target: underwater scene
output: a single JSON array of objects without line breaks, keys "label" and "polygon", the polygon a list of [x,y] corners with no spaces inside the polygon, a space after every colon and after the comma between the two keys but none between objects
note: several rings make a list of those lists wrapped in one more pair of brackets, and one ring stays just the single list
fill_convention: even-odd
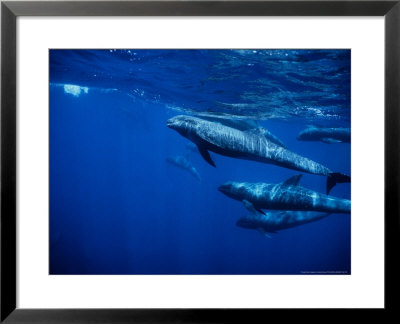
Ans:
[{"label": "underwater scene", "polygon": [[351,275],[351,51],[344,49],[145,49],[51,49],[49,55],[49,274],[156,275],[315,275]]}]

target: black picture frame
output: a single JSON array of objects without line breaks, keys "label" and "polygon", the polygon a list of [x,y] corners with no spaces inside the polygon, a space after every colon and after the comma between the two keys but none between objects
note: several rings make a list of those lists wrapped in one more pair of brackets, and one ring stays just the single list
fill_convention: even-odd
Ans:
[{"label": "black picture frame", "polygon": [[[391,316],[397,311],[398,305],[399,273],[398,258],[400,250],[399,234],[400,230],[399,208],[400,202],[399,188],[400,122],[400,0],[390,1],[267,1],[255,1],[85,1],[2,1],[1,6],[1,242],[1,305],[0,321],[6,323],[127,323],[158,322],[190,323],[205,322],[241,322],[270,321],[272,316],[289,311],[295,313],[298,318],[322,320],[330,319],[351,320],[343,317],[343,310],[348,316],[354,313],[370,320],[384,320],[382,316]],[[17,188],[16,175],[16,134],[16,52],[16,19],[20,16],[384,16],[385,24],[385,201],[385,309],[364,309],[360,310],[328,309],[323,310],[310,309],[132,309],[16,309],[16,192]]]}]

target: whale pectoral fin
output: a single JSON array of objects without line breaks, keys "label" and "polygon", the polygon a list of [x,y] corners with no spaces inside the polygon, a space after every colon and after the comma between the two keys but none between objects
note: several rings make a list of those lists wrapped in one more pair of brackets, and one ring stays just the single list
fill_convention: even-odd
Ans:
[{"label": "whale pectoral fin", "polygon": [[342,143],[342,141],[331,138],[322,138],[321,141],[325,143],[330,144]]},{"label": "whale pectoral fin", "polygon": [[252,214],[257,215],[257,212],[254,207],[252,203],[247,200],[243,199],[245,200],[242,200],[242,202],[245,208],[252,213]]},{"label": "whale pectoral fin", "polygon": [[268,233],[267,234],[263,228],[258,228],[258,231],[264,236],[268,238],[272,238],[271,237]]},{"label": "whale pectoral fin", "polygon": [[261,209],[255,207],[250,201],[246,200],[242,200],[242,202],[246,209],[256,216],[260,214],[260,213],[264,215],[265,215],[265,211],[264,213]]},{"label": "whale pectoral fin", "polygon": [[262,210],[259,208],[255,206],[254,205],[255,210],[264,215],[266,215],[266,213]]},{"label": "whale pectoral fin", "polygon": [[286,185],[287,186],[291,185],[296,186],[298,185],[301,179],[302,175],[303,174],[300,174],[293,176],[287,179],[286,181],[282,182],[282,185]]},{"label": "whale pectoral fin", "polygon": [[214,167],[216,167],[216,166],[209,153],[208,150],[199,146],[197,146],[200,153],[204,160]]}]

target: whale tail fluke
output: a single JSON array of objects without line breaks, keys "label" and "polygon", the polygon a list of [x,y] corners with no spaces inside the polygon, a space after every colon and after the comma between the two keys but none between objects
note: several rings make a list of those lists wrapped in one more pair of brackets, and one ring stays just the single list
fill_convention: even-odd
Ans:
[{"label": "whale tail fluke", "polygon": [[338,183],[347,183],[351,182],[351,177],[347,175],[340,173],[331,173],[328,175],[327,182],[327,195],[328,195],[332,188]]}]

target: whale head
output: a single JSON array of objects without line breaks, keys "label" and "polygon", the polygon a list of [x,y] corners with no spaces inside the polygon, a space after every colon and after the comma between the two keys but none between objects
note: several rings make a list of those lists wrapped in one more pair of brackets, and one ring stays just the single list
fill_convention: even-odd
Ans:
[{"label": "whale head", "polygon": [[309,130],[307,129],[306,129],[302,131],[297,135],[296,139],[299,140],[304,140],[304,141],[312,139],[311,138],[311,134]]},{"label": "whale head", "polygon": [[193,133],[196,128],[198,128],[201,121],[200,119],[194,117],[183,115],[178,115],[167,120],[167,127],[175,130],[185,137],[189,137],[190,133]]},{"label": "whale head", "polygon": [[297,140],[309,141],[314,139],[317,133],[319,133],[319,127],[312,125],[308,125],[306,129],[302,130],[299,134],[298,133]]},{"label": "whale head", "polygon": [[218,187],[218,191],[222,192],[222,193],[231,198],[239,200],[242,200],[244,195],[246,191],[245,183],[235,182],[230,181],[225,183]]},{"label": "whale head", "polygon": [[228,196],[231,196],[234,190],[234,183],[232,182],[227,182],[218,187],[218,192],[219,191]]},{"label": "whale head", "polygon": [[254,217],[250,216],[245,216],[247,217],[243,217],[237,220],[236,225],[236,226],[249,229],[257,228],[258,226],[257,222],[256,222]]}]

